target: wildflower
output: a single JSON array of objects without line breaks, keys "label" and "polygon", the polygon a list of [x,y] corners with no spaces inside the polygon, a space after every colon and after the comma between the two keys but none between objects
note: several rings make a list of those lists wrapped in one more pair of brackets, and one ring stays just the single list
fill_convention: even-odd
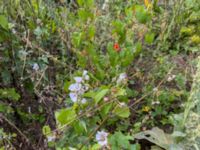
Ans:
[{"label": "wildflower", "polygon": [[87,75],[88,71],[84,70],[83,72],[83,76]]},{"label": "wildflower", "polygon": [[81,102],[82,104],[86,103],[87,100],[84,97],[83,99],[83,94],[89,89],[89,85],[85,83],[85,80],[89,80],[89,75],[88,77],[87,72],[88,71],[84,70],[82,76],[80,77],[81,76],[74,77],[75,83],[71,84],[68,89],[70,90],[69,96],[71,100],[75,103],[76,102]]},{"label": "wildflower", "polygon": [[83,75],[82,75],[85,80],[89,80],[89,75],[86,73],[88,73],[85,69],[83,72]]},{"label": "wildflower", "polygon": [[109,98],[108,97],[104,97],[103,101],[104,99],[104,103],[105,102],[109,101]]},{"label": "wildflower", "polygon": [[107,146],[108,142],[107,138],[108,134],[107,132],[103,131],[98,131],[96,135],[96,139],[99,145],[103,146]]},{"label": "wildflower", "polygon": [[143,107],[142,111],[145,112],[149,112],[150,111],[150,107],[148,106],[144,106],[146,107]]},{"label": "wildflower", "polygon": [[77,92],[77,91],[81,90],[82,85],[78,83],[74,83],[73,85],[72,83],[69,87],[69,90],[73,92]]},{"label": "wildflower", "polygon": [[78,95],[75,93],[70,93],[69,95],[71,100],[74,102],[77,102],[78,100]]},{"label": "wildflower", "polygon": [[117,80],[117,84],[125,83],[127,80],[127,74],[125,73],[121,73],[118,78]]},{"label": "wildflower", "polygon": [[54,134],[49,135],[47,136],[47,140],[48,142],[52,142],[56,140],[56,135]]},{"label": "wildflower", "polygon": [[36,71],[40,70],[39,69],[39,65],[36,63],[34,63],[32,69]]},{"label": "wildflower", "polygon": [[82,104],[85,104],[87,101],[86,97],[85,99],[84,97],[81,101]]},{"label": "wildflower", "polygon": [[147,8],[150,4],[149,0],[144,0],[144,3]]},{"label": "wildflower", "polygon": [[173,79],[177,76],[173,75],[170,75],[167,79],[168,82],[171,82],[173,80],[175,80]]},{"label": "wildflower", "polygon": [[153,8],[152,7],[152,5],[150,1],[148,0],[144,0],[144,3],[147,9]]},{"label": "wildflower", "polygon": [[150,104],[155,105],[159,105],[161,103],[158,101],[154,101]]},{"label": "wildflower", "polygon": [[127,105],[123,102],[121,102],[119,103],[120,107],[123,107]]},{"label": "wildflower", "polygon": [[120,52],[120,47],[118,43],[115,43],[113,47],[116,52]]},{"label": "wildflower", "polygon": [[74,77],[74,79],[76,82],[77,83],[81,83],[83,81],[82,77]]}]

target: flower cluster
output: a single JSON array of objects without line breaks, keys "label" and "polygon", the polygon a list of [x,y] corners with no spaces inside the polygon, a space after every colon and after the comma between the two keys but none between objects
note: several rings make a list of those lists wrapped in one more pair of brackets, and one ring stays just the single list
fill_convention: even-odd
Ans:
[{"label": "flower cluster", "polygon": [[101,144],[102,148],[103,146],[107,146],[108,142],[107,138],[108,134],[107,132],[103,131],[98,131],[96,135],[96,140],[100,146]]},{"label": "flower cluster", "polygon": [[84,69],[82,76],[74,77],[75,83],[71,84],[69,87],[70,92],[69,95],[71,99],[74,103],[77,102],[86,103],[86,99],[83,96],[83,95],[89,88],[88,84],[86,84],[86,81],[89,80],[89,76],[87,71],[85,70]]}]

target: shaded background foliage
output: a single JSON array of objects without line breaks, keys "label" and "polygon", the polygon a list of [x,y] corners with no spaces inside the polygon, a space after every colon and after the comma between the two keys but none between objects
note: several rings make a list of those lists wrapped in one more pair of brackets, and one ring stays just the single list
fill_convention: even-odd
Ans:
[{"label": "shaded background foliage", "polygon": [[[126,1],[118,0],[110,2],[110,6],[108,10],[102,10],[103,0],[97,0],[93,5],[91,0],[86,0],[81,7],[76,1],[54,0],[2,0],[0,3],[0,47],[0,111],[2,114],[2,119],[0,123],[5,132],[1,131],[8,140],[5,140],[0,144],[12,147],[27,149],[47,148],[42,132],[42,128],[46,123],[54,130],[56,126],[54,115],[54,110],[61,108],[65,105],[65,101],[67,97],[65,90],[66,81],[70,80],[72,74],[79,68],[85,68],[97,75],[102,83],[110,82],[111,76],[107,75],[107,71],[112,72],[105,62],[99,56],[107,54],[107,48],[108,42],[117,42],[124,48],[128,46],[125,43],[126,36],[132,37],[131,41],[136,49],[143,49],[135,54],[133,63],[131,58],[131,64],[128,68],[130,97],[130,104],[150,91],[164,79],[167,73],[176,75],[175,81],[171,82],[164,82],[157,93],[148,97],[131,110],[130,122],[138,131],[158,125],[170,133],[174,124],[169,119],[172,114],[182,112],[183,110],[182,104],[187,100],[191,85],[192,74],[194,74],[195,67],[192,61],[198,54],[200,40],[199,33],[199,5],[198,0],[161,1],[153,1],[152,12],[148,14],[143,3],[138,1]],[[154,99],[160,100],[161,104],[152,109],[151,104]],[[132,5],[138,4],[142,7],[133,8],[135,12],[132,15]],[[33,68],[36,63],[39,67],[37,70]],[[134,23],[131,22],[131,17],[135,18]],[[19,128],[23,133],[15,131]],[[112,34],[116,32],[119,36]],[[173,68],[172,72],[169,71]]]}]

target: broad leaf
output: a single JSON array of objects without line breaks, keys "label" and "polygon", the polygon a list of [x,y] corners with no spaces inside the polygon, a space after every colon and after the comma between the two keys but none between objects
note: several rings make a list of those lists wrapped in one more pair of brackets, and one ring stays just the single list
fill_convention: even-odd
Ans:
[{"label": "broad leaf", "polygon": [[74,109],[72,108],[64,108],[66,109],[61,109],[61,110],[55,113],[56,119],[61,125],[72,123],[74,120],[75,122],[76,114],[76,113]]},{"label": "broad leaf", "polygon": [[109,91],[109,89],[100,89],[102,90],[98,91],[94,98],[94,99],[96,103],[97,104]]}]

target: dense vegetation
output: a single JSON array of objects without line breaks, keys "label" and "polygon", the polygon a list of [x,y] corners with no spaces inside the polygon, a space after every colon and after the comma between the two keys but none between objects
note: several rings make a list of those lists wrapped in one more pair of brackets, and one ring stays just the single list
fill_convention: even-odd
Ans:
[{"label": "dense vegetation", "polygon": [[146,0],[142,1],[136,0],[0,0],[0,150],[14,149],[31,150],[47,149],[66,150],[96,150],[100,149],[123,150],[200,150],[200,58],[198,58],[200,48],[200,0]]}]

